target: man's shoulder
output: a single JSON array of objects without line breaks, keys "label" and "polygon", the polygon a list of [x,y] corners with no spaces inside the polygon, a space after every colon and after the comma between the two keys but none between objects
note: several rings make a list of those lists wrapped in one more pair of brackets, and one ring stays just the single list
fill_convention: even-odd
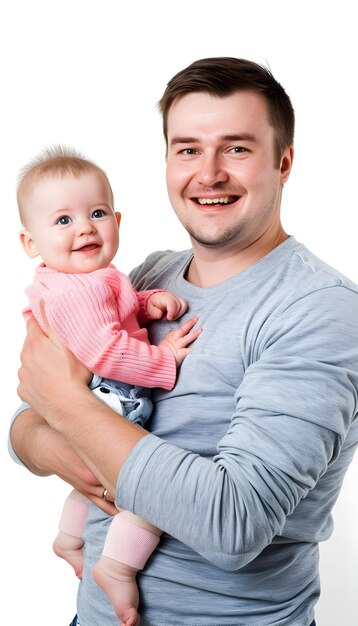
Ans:
[{"label": "man's shoulder", "polygon": [[356,283],[339,271],[321,259],[301,244],[296,244],[292,250],[292,254],[288,257],[287,262],[281,269],[277,291],[278,300],[276,308],[276,315],[297,316],[297,320],[305,319],[310,320],[315,316],[319,319],[334,317],[352,320],[357,319],[358,303],[358,287]]},{"label": "man's shoulder", "polygon": [[358,285],[348,277],[321,259],[301,244],[297,244],[299,245],[293,250],[300,266],[300,274],[305,277],[307,287],[310,284],[318,287],[341,286],[346,288],[354,292],[358,293]]},{"label": "man's shoulder", "polygon": [[137,290],[157,288],[166,280],[181,272],[183,267],[187,264],[192,254],[191,250],[181,251],[165,250],[151,253],[142,263],[130,272],[130,280]]},{"label": "man's shoulder", "polygon": [[147,267],[164,267],[172,265],[182,261],[192,254],[192,252],[188,250],[181,251],[167,250],[163,250],[157,251],[151,253],[139,267],[143,266]]}]

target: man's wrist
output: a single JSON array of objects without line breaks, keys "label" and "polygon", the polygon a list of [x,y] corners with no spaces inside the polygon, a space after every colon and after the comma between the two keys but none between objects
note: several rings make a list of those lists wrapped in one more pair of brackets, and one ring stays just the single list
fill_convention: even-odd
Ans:
[{"label": "man's wrist", "polygon": [[83,385],[74,384],[67,386],[63,394],[59,395],[52,399],[41,413],[48,424],[60,432],[67,433],[69,425],[76,420],[77,415],[81,415],[84,407],[89,404],[94,396],[87,386]]}]

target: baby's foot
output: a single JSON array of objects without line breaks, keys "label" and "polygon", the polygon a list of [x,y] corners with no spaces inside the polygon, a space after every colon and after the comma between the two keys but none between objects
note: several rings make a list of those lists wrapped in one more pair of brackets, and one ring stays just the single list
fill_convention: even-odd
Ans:
[{"label": "baby's foot", "polygon": [[135,580],[136,570],[107,557],[102,556],[99,562],[95,564],[93,571],[94,578],[96,582],[106,594],[110,600],[115,611],[120,620],[122,626],[138,626],[139,622],[139,615],[137,611],[139,597],[137,585]]},{"label": "baby's foot", "polygon": [[83,544],[81,541],[81,546],[76,548],[64,548],[60,543],[57,537],[53,544],[53,549],[56,555],[65,560],[72,566],[76,575],[79,579],[82,579],[83,563]]}]

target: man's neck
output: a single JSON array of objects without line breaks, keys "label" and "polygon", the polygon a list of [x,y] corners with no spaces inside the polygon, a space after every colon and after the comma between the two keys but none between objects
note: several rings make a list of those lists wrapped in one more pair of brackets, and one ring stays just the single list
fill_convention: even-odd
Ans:
[{"label": "man's neck", "polygon": [[238,250],[210,249],[199,246],[193,242],[193,249],[194,255],[186,274],[186,280],[195,285],[203,288],[207,288],[216,285],[225,281],[240,273],[255,263],[266,255],[288,238],[288,235],[281,228],[274,237],[263,237],[243,248]]}]

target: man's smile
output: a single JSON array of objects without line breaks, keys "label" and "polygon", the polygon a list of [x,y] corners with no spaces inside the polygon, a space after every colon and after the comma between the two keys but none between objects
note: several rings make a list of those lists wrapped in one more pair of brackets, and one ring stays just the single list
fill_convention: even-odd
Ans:
[{"label": "man's smile", "polygon": [[239,199],[239,196],[219,196],[221,197],[212,198],[202,197],[194,198],[195,202],[201,205],[226,205],[231,204],[235,202]]},{"label": "man's smile", "polygon": [[232,204],[238,200],[239,200],[241,196],[218,196],[215,198],[192,198],[193,201],[202,206],[207,205],[214,205],[216,206]]}]

